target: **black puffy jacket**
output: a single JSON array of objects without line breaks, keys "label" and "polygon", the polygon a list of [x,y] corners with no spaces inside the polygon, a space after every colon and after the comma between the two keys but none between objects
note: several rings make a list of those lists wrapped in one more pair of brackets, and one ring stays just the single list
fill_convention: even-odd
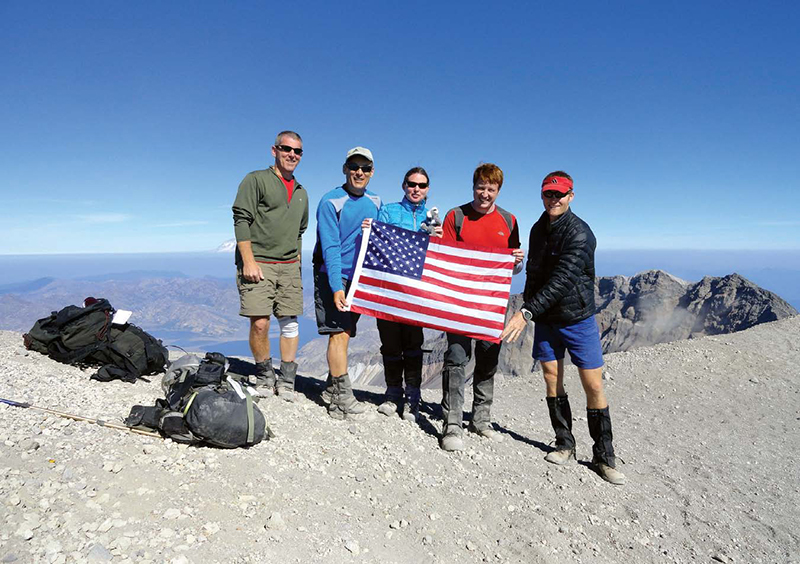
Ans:
[{"label": "black puffy jacket", "polygon": [[596,309],[594,300],[595,276],[594,256],[596,240],[589,226],[569,209],[552,223],[545,212],[531,229],[526,267],[526,283],[523,295],[524,301],[523,307],[531,312],[535,322],[562,324],[569,324],[584,320],[593,315]]}]

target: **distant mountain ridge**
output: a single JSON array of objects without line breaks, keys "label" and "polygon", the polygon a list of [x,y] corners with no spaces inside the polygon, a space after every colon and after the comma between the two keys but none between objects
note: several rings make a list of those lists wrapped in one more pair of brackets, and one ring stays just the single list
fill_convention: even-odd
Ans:
[{"label": "distant mountain ridge", "polygon": [[[706,277],[695,283],[685,281],[659,270],[651,270],[629,277],[619,276],[597,278],[595,289],[598,321],[604,353],[624,351],[646,346],[702,336],[736,332],[767,322],[786,318],[798,314],[797,310],[777,295],[761,288],[736,273],[723,277]],[[531,357],[533,331],[528,329],[520,340],[512,344],[504,343],[500,356],[499,371],[511,375],[529,374],[535,366]],[[438,386],[446,342],[445,334],[426,331],[425,348],[431,351],[427,354],[424,378],[426,387]],[[376,347],[371,351],[350,355],[349,364],[357,373],[356,380],[364,384],[381,385],[383,377],[380,355]],[[522,304],[521,294],[515,294],[510,298],[509,311],[512,315]],[[318,358],[306,358],[304,348],[301,352],[304,364],[320,363]]]},{"label": "distant mountain ridge", "polygon": [[34,291],[46,286],[56,279],[52,277],[44,277],[33,280],[8,284],[0,286],[0,294],[23,293]]}]

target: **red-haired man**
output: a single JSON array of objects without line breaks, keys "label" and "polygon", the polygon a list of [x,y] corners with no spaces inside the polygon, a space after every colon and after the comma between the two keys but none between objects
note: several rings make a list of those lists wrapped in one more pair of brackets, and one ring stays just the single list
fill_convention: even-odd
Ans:
[{"label": "red-haired man", "polygon": [[[496,164],[486,163],[477,167],[473,175],[473,200],[448,212],[443,223],[444,240],[461,241],[485,247],[498,247],[514,249],[515,264],[520,265],[524,255],[520,247],[519,232],[516,217],[495,204],[503,183],[503,172]],[[453,333],[447,333],[448,347],[445,353],[442,377],[443,396],[442,400],[443,424],[441,447],[447,451],[458,451],[464,448],[462,436],[464,393],[466,377],[466,366],[471,358],[473,339]],[[497,368],[501,344],[476,339],[475,344],[475,365],[473,375],[473,406],[470,430],[482,437],[499,441],[502,437],[492,428],[490,411],[493,400],[494,378]]]}]

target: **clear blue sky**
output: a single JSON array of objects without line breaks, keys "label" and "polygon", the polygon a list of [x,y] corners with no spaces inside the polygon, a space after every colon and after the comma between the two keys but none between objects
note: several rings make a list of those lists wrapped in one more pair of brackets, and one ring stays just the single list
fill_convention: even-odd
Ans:
[{"label": "clear blue sky", "polygon": [[[498,203],[517,215],[525,235],[541,212],[539,181],[549,170],[566,169],[577,181],[573,209],[593,226],[601,248],[800,249],[800,9],[795,2],[362,2],[6,2],[0,4],[0,254],[87,252],[184,251],[211,249],[233,236],[230,207],[243,174],[270,165],[269,148],[277,131],[288,128],[302,133],[306,153],[296,175],[310,191],[313,212],[320,195],[342,182],[341,165],[347,148],[363,144],[374,151],[377,172],[370,187],[387,201],[398,201],[403,172],[420,164],[432,174],[431,204],[447,209],[471,199],[471,173],[479,162],[496,162],[507,175]],[[304,239],[307,249],[314,245],[313,231]]]}]

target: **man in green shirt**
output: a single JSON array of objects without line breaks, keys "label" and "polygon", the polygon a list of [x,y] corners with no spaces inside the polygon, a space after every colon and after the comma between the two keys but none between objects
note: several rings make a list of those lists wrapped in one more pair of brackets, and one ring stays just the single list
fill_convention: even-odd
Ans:
[{"label": "man in green shirt", "polygon": [[[276,163],[267,169],[250,172],[241,182],[232,208],[237,246],[236,252],[237,280],[241,304],[240,315],[250,318],[249,344],[256,364],[256,385],[260,395],[270,395],[274,392],[287,401],[294,401],[294,383],[297,367],[295,360],[299,339],[297,316],[302,315],[301,238],[308,225],[308,194],[293,175],[303,155],[301,136],[292,131],[283,131],[278,134],[271,150]],[[279,377],[273,369],[268,335],[271,314],[277,318],[281,328],[280,343],[281,364]]]}]

